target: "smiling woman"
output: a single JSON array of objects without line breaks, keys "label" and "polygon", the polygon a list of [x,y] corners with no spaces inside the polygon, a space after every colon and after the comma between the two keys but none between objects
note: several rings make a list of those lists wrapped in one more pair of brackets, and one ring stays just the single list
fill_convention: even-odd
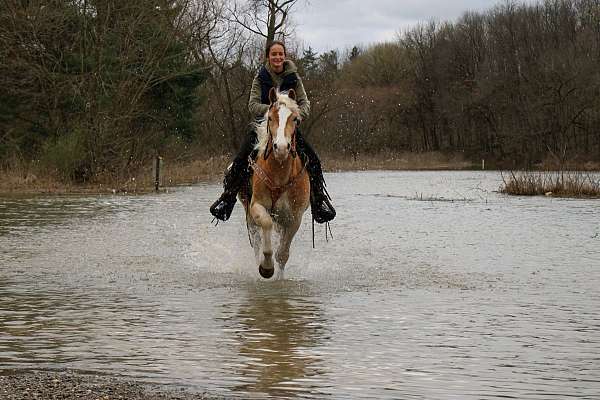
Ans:
[{"label": "smiling woman", "polygon": [[284,43],[280,42],[273,42],[267,49],[268,62],[275,73],[280,74],[284,69],[285,53],[286,55]]},{"label": "smiling woman", "polygon": [[[251,114],[258,120],[265,119],[273,101],[269,96],[273,89],[279,92],[294,91],[298,112],[295,118],[295,141],[299,155],[306,166],[310,181],[310,200],[313,219],[318,223],[326,223],[335,218],[336,213],[326,190],[320,160],[313,148],[306,142],[301,133],[299,126],[302,120],[308,117],[310,110],[310,103],[294,62],[286,59],[286,51],[285,44],[280,41],[274,41],[267,44],[265,56],[266,62],[261,68],[253,81],[248,107]],[[246,138],[233,162],[226,172],[224,183],[224,192],[210,207],[211,214],[216,218],[223,221],[228,221],[236,201],[237,192],[247,183],[251,173],[247,162],[256,155],[257,135],[255,131],[255,124],[252,123]]]}]

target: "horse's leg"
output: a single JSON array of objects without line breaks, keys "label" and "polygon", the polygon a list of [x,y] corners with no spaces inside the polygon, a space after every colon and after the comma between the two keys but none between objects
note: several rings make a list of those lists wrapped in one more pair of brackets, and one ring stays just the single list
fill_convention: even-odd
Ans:
[{"label": "horse's leg", "polygon": [[249,212],[246,217],[247,221],[248,232],[250,239],[250,243],[253,249],[255,256],[256,262],[260,264],[260,259],[259,257],[261,245],[261,241],[259,229]]},{"label": "horse's leg", "polygon": [[281,235],[281,239],[278,248],[276,252],[275,258],[278,264],[278,269],[277,280],[284,279],[284,272],[285,266],[289,258],[289,254],[291,243],[294,237],[300,226],[301,222],[301,218],[294,218],[291,223],[291,224],[284,228]]},{"label": "horse's leg", "polygon": [[253,225],[253,230],[251,236],[252,243],[254,251],[255,257],[257,263],[260,264],[261,239],[260,231],[259,230],[258,226],[253,223],[252,221]]},{"label": "horse's leg", "polygon": [[273,276],[274,272],[274,266],[272,254],[273,253],[271,241],[273,222],[271,217],[265,208],[260,203],[254,203],[251,208],[251,215],[254,220],[261,230],[261,241],[263,257],[259,262],[259,273],[265,278],[269,278]]}]

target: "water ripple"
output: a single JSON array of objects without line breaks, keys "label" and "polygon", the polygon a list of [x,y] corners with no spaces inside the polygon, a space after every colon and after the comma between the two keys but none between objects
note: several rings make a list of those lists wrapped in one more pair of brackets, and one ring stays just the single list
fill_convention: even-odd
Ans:
[{"label": "water ripple", "polygon": [[220,190],[215,184],[178,189],[168,195],[128,196],[81,196],[0,198],[0,370],[16,368],[64,368],[99,373],[114,373],[146,381],[211,392],[233,398],[346,399],[497,399],[596,398],[600,384],[600,306],[600,285],[597,201],[510,197],[495,193],[500,183],[498,174],[477,172],[365,172],[327,175],[328,186],[338,209],[333,241],[326,242],[322,226],[317,226],[317,247],[313,250],[309,220],[304,223],[293,246],[285,282],[265,282],[258,278],[239,206],[230,221],[213,228],[206,210]]}]

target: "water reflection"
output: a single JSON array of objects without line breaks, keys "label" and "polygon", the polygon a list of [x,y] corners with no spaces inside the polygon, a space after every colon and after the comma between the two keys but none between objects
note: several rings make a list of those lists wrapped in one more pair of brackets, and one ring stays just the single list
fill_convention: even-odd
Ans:
[{"label": "water reflection", "polygon": [[21,286],[18,291],[11,289],[11,285],[6,281],[0,280],[0,366],[48,363],[65,363],[76,359],[77,355],[67,350],[73,346],[74,338],[81,343],[88,335],[88,325],[84,320],[76,320],[65,318],[65,314],[73,304],[83,302],[72,293],[52,293]]},{"label": "water reflection", "polygon": [[0,280],[0,369],[29,367],[40,368],[52,368],[69,365],[70,367],[90,370],[101,369],[103,365],[111,365],[116,370],[123,368],[128,369],[142,361],[147,371],[152,370],[146,364],[152,357],[152,350],[140,344],[146,339],[147,323],[153,319],[157,308],[156,304],[147,300],[143,303],[126,294],[93,290],[83,291],[58,288],[51,290],[40,288],[36,282],[13,284]]},{"label": "water reflection", "polygon": [[325,322],[321,305],[301,294],[302,285],[296,282],[288,281],[274,285],[250,288],[246,288],[245,298],[239,305],[239,311],[230,321],[239,343],[239,353],[240,361],[238,373],[244,383],[237,385],[236,390],[241,392],[266,394],[280,398],[298,397],[316,390],[316,386],[322,386],[321,377],[324,373],[321,356],[315,349],[325,338]]},{"label": "water reflection", "polygon": [[32,228],[38,233],[48,226],[61,225],[71,222],[78,217],[97,218],[107,212],[122,211],[127,208],[127,201],[111,196],[100,197],[58,196],[49,198],[45,197],[34,197],[24,198],[17,196],[11,197],[0,197],[0,236],[11,234],[27,233]]}]

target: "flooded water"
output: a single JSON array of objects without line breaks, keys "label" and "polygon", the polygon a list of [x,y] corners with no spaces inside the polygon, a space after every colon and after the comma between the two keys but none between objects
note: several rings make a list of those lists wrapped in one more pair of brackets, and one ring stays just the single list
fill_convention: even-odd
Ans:
[{"label": "flooded water", "polygon": [[556,398],[598,399],[600,387],[600,201],[506,196],[496,193],[502,180],[497,172],[368,172],[329,174],[326,178],[339,214],[332,227],[334,239],[326,243],[323,225],[316,226],[316,249],[312,248],[310,220],[305,220],[292,247],[285,281],[271,282],[259,278],[239,204],[229,222],[213,227],[207,208],[220,192],[217,184],[176,188],[167,194],[139,196],[0,197],[0,374],[16,369],[72,369],[84,372],[116,374],[137,379],[235,398],[427,399]]}]

